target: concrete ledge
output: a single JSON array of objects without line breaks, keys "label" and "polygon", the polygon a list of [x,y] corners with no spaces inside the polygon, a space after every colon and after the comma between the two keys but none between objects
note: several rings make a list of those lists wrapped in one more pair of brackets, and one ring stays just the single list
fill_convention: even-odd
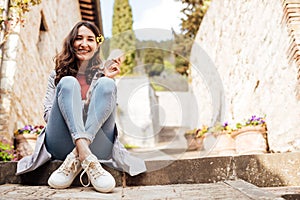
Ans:
[{"label": "concrete ledge", "polygon": [[300,152],[290,152],[288,153],[278,153],[270,154],[252,155],[238,156],[234,158],[233,168],[235,168],[237,178],[242,179],[257,186],[262,187],[292,186],[300,186]]},{"label": "concrete ledge", "polygon": [[[104,166],[115,178],[118,186],[125,184],[129,186],[177,184],[192,183],[212,183],[220,181],[233,180],[242,179],[250,183],[260,187],[293,186],[300,186],[300,159],[300,152],[294,152],[292,153],[265,154],[255,155],[232,156],[216,157],[208,157],[193,159],[185,159],[172,161],[168,160],[160,161],[146,161],[148,172],[137,176],[132,177],[119,171]],[[46,185],[49,175],[63,162],[59,161],[53,161],[47,163],[33,172],[18,176],[15,175],[17,162],[0,162],[0,184],[10,183],[13,184],[40,185]],[[80,185],[79,176],[74,181],[73,185]]]},{"label": "concrete ledge", "polygon": [[[170,184],[193,183],[211,183],[226,180],[228,177],[230,169],[229,168],[231,161],[231,157],[211,157],[209,158],[189,159],[170,161],[151,161],[147,162],[147,168],[149,172],[133,177],[126,176],[126,183],[129,185],[159,185]],[[166,166],[157,170],[154,170],[162,166]]]}]

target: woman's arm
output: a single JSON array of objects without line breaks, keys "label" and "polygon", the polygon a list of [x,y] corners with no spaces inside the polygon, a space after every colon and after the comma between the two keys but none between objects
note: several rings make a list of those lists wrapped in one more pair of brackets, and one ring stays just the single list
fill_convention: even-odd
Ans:
[{"label": "woman's arm", "polygon": [[44,100],[44,116],[43,116],[46,123],[47,123],[52,106],[55,94],[55,87],[56,89],[54,82],[55,76],[56,74],[54,70],[53,70],[49,76],[48,80],[48,84],[45,97]]}]

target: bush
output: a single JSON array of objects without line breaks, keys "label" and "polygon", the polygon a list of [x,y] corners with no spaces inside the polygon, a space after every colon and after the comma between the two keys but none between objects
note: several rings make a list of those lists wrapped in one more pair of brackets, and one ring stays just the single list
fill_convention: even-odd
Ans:
[{"label": "bush", "polygon": [[14,147],[9,141],[2,137],[0,139],[0,161],[9,161],[16,160],[17,156],[16,155],[16,151],[15,153]]}]

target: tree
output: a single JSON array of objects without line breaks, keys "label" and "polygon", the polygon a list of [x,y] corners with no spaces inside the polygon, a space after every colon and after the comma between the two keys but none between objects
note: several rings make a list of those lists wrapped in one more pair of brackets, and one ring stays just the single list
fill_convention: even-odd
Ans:
[{"label": "tree", "polygon": [[1,49],[3,45],[7,39],[7,38],[12,31],[16,26],[20,24],[23,25],[25,22],[25,17],[24,17],[27,12],[29,12],[32,6],[40,4],[42,0],[10,0],[10,4],[8,8],[7,9],[5,4],[4,6],[4,0],[0,5],[0,37],[0,47]]},{"label": "tree", "polygon": [[176,71],[182,75],[184,75],[188,76],[189,62],[190,55],[191,49],[192,43],[193,45],[193,41],[191,38],[186,36],[182,34],[177,34],[173,33],[175,37],[175,41],[173,46],[173,50],[175,55],[175,67]]},{"label": "tree", "polygon": [[154,48],[146,48],[144,54],[144,59],[145,69],[146,73],[150,76],[157,76],[161,74],[161,73],[164,69],[164,53],[162,49]]},{"label": "tree", "polygon": [[209,6],[211,0],[181,0],[183,4],[187,6],[180,11],[185,15],[185,18],[181,18],[181,29],[184,35],[188,37],[195,38],[196,35],[201,23],[204,16]]},{"label": "tree", "polygon": [[189,56],[193,42],[201,23],[204,16],[210,4],[210,0],[181,0],[181,2],[187,6],[180,11],[186,16],[183,18],[181,18],[181,28],[182,34],[175,34],[174,32],[175,38],[175,43],[173,48],[175,55],[175,66],[177,72],[183,75],[188,75],[189,63]]},{"label": "tree", "polygon": [[125,53],[125,61],[122,63],[121,68],[121,75],[133,73],[133,69],[136,64],[135,57],[135,51],[136,47],[135,42],[135,36],[134,34],[132,24],[133,26],[132,12],[131,8],[129,4],[128,0],[115,0],[114,5],[113,19],[112,34],[113,36],[110,41],[110,50],[118,48],[118,49],[122,49]]}]

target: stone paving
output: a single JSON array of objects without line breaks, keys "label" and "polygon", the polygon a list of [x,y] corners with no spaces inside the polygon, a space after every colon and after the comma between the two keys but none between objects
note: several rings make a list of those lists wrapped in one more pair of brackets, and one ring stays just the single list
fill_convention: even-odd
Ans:
[{"label": "stone paving", "polygon": [[86,188],[82,187],[74,187],[67,189],[58,190],[52,189],[47,186],[31,186],[9,185],[9,184],[0,186],[1,194],[0,200],[15,199],[107,199],[119,200],[140,199],[146,200],[155,199],[168,199],[172,200],[187,199],[234,199],[248,200],[249,198],[241,193],[237,192],[221,183],[215,184],[181,184],[177,185],[155,186],[132,187],[124,188],[119,187],[114,190],[113,193],[106,194],[98,193],[91,187]]},{"label": "stone paving", "polygon": [[58,200],[69,199],[67,200],[84,199],[126,200],[186,200],[184,199],[194,200],[198,199],[203,200],[213,199],[232,200],[232,199],[245,200],[257,199],[274,200],[280,199],[280,193],[275,194],[268,191],[261,190],[254,186],[243,181],[233,181],[231,182],[222,182],[206,184],[185,184],[165,185],[147,186],[125,187],[126,188],[119,187],[115,188],[113,192],[106,194],[97,192],[91,187],[83,188],[85,187],[73,187],[66,189],[52,189],[47,186],[28,186],[13,184],[8,184],[0,185],[0,200],[5,200],[12,199],[16,200],[21,199],[45,199],[49,200],[53,199]]}]

